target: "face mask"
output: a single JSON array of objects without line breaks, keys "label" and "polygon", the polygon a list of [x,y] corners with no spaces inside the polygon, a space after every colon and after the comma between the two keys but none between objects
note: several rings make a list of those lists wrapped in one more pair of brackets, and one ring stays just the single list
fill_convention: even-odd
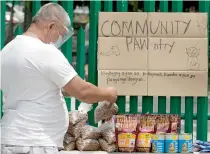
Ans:
[{"label": "face mask", "polygon": [[62,44],[63,40],[62,42],[62,36],[60,34],[59,37],[57,41],[55,43],[51,42],[50,44],[54,45],[56,48],[60,48]]}]

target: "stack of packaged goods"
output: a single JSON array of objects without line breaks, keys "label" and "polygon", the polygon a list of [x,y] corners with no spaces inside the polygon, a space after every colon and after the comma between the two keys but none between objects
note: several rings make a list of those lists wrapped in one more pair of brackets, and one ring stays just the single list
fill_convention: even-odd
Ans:
[{"label": "stack of packaged goods", "polygon": [[194,142],[193,147],[193,151],[196,152],[206,153],[210,153],[210,142],[206,142],[198,140]]},{"label": "stack of packaged goods", "polygon": [[150,153],[148,152],[159,153],[187,153],[185,152],[192,153],[192,134],[179,134],[180,130],[180,124],[181,120],[179,115],[167,115],[145,114],[144,115],[138,114],[132,114],[134,115],[128,114],[130,115],[116,115],[115,118],[116,135],[117,141],[117,150],[120,152],[143,152]]},{"label": "stack of packaged goods", "polygon": [[[95,127],[88,125],[86,125],[88,119],[88,115],[87,113],[92,109],[92,105],[81,103],[78,110],[69,112],[69,127],[64,140],[64,149],[67,151],[77,150],[82,151],[97,151],[102,149],[103,151],[114,152],[116,149],[116,143],[114,131],[114,123],[108,123],[108,122],[104,124],[100,127]],[[116,104],[112,104],[107,102],[101,102],[97,107],[95,110],[95,117],[97,122],[101,120],[110,120],[114,114],[118,113],[118,108]]]}]

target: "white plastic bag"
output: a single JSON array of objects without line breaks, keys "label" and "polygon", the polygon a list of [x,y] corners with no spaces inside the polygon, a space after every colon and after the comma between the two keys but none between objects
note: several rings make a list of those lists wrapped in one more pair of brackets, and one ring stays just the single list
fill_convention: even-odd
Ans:
[{"label": "white plastic bag", "polygon": [[108,119],[112,118],[113,115],[117,114],[118,110],[118,107],[116,103],[112,103],[105,101],[101,102],[99,102],[98,106],[96,108],[94,113],[95,123],[97,123],[102,120],[110,120]]},{"label": "white plastic bag", "polygon": [[83,103],[82,102],[78,108],[78,110],[72,111],[69,112],[69,123],[70,125],[74,125],[82,121],[87,121],[88,119],[88,114],[87,114],[92,108],[92,104]]}]

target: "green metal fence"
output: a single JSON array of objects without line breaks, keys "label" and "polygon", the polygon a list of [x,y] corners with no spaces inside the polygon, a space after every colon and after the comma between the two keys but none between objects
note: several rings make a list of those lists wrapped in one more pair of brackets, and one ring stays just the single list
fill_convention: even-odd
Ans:
[{"label": "green metal fence", "polygon": [[[193,120],[197,120],[197,139],[206,141],[208,132],[208,118],[210,121],[210,115],[208,115],[208,97],[197,97],[197,114],[193,114],[194,102],[194,97],[185,97],[185,112],[183,115],[181,112],[181,97],[170,97],[170,113],[175,114],[179,114],[185,121],[185,126],[184,131],[187,133],[193,133]],[[104,1],[104,10],[101,10],[101,6],[102,2],[97,0],[98,1],[90,1],[90,32],[89,39],[90,37],[89,48],[89,62],[88,69],[90,73],[88,73],[88,81],[96,85],[97,85],[97,53],[98,13],[99,11],[112,12],[113,10],[113,4],[112,0],[108,0]],[[77,50],[76,69],[79,75],[84,78],[85,51],[85,35],[84,31],[81,27],[78,32],[77,41]],[[143,96],[142,101],[142,113],[153,113],[153,96]],[[5,1],[1,1],[1,50],[4,46],[5,22]],[[70,39],[62,46],[62,51],[71,64],[72,61],[72,39]],[[130,109],[129,113],[138,113],[138,96],[130,96]],[[158,114],[166,114],[166,97],[160,96],[158,99]],[[117,0],[117,12],[128,12],[128,0]],[[119,108],[119,113],[126,113],[126,96],[119,96],[117,101]],[[155,12],[155,1],[153,0],[148,1],[144,1],[144,12]],[[174,0],[172,3],[172,12],[183,12],[183,1]],[[73,19],[73,1],[63,1],[62,5],[66,10],[69,14],[71,19]],[[210,12],[210,2],[206,0],[207,1],[199,1],[199,12]],[[168,1],[167,0],[163,1],[160,1],[160,12],[168,12]],[[33,1],[32,10],[33,16],[37,12],[41,5],[41,1]],[[94,125],[94,120],[93,109],[89,115],[90,124]],[[71,109],[71,98],[65,98],[67,105],[68,109]],[[20,26],[14,34],[19,34],[23,32]],[[76,109],[80,102],[77,99],[76,104]],[[210,22],[210,14],[208,17]],[[96,106],[94,104],[94,109]],[[2,101],[2,94],[1,99]]]}]

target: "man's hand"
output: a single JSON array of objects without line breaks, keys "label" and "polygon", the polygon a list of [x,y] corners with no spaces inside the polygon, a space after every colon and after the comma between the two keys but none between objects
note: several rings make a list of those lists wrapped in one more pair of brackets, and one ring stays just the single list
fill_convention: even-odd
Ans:
[{"label": "man's hand", "polygon": [[106,90],[108,94],[108,100],[106,101],[109,101],[111,103],[115,103],[117,99],[117,92],[116,88],[112,87],[108,87],[107,89],[106,87]]}]

